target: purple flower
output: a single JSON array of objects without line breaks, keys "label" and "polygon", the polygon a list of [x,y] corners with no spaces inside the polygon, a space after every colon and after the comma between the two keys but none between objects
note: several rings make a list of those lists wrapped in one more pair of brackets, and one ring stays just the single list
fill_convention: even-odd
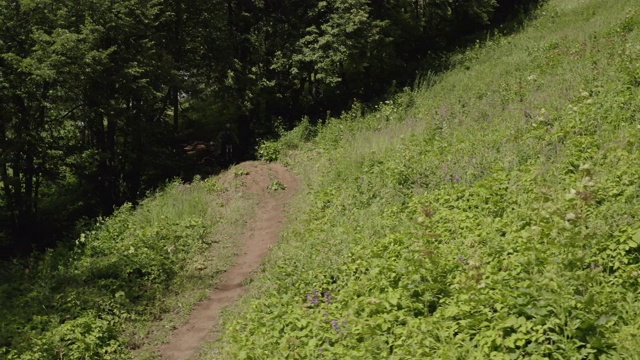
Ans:
[{"label": "purple flower", "polygon": [[327,304],[330,304],[331,302],[332,296],[331,298],[331,293],[328,291],[323,294],[325,300]]},{"label": "purple flower", "polygon": [[307,295],[307,302],[315,306],[316,305],[318,305],[319,301],[319,294],[317,290],[313,290],[312,293],[311,293]]},{"label": "purple flower", "polygon": [[459,183],[461,180],[459,176],[457,175],[456,174],[453,180],[454,182]]},{"label": "purple flower", "polygon": [[334,319],[335,320],[331,320],[331,324],[334,331],[339,332],[340,330],[339,323],[338,325],[338,320]]}]

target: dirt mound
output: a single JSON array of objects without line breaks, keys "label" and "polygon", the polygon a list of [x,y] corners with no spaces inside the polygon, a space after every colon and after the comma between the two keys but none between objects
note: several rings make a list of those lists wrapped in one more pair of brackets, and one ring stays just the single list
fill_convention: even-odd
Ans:
[{"label": "dirt mound", "polygon": [[297,186],[296,178],[281,164],[254,162],[245,162],[235,167],[233,171],[223,175],[222,181],[228,181],[235,176],[241,176],[244,181],[243,189],[259,198],[254,217],[248,223],[242,239],[242,248],[235,260],[235,265],[223,274],[221,283],[217,288],[212,290],[209,298],[197,305],[186,324],[174,332],[169,343],[160,347],[162,359],[171,360],[183,360],[195,355],[204,340],[211,338],[210,330],[218,323],[221,309],[239,298],[247,290],[242,286],[243,282],[254,271],[258,268],[261,262],[266,256],[270,247],[277,241],[285,219],[284,209],[286,205],[291,198]]}]

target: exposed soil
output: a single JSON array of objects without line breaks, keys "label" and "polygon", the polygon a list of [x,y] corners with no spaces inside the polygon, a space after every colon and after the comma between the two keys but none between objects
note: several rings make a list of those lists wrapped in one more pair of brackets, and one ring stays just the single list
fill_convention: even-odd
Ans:
[{"label": "exposed soil", "polygon": [[[221,309],[239,298],[246,290],[242,283],[259,267],[261,262],[266,256],[270,247],[277,241],[285,219],[284,211],[286,206],[297,186],[296,178],[283,166],[279,164],[255,162],[246,162],[236,166],[235,174],[230,172],[223,176],[223,181],[234,176],[242,176],[244,190],[258,197],[258,201],[254,217],[247,224],[241,244],[241,249],[235,260],[235,264],[224,273],[219,286],[211,291],[210,297],[198,304],[192,313],[188,322],[172,334],[170,342],[160,348],[162,359],[169,360],[180,360],[187,359],[197,353],[203,341],[211,339],[216,336],[209,331],[219,323],[219,317]],[[280,186],[268,187],[276,181],[284,185],[285,189],[276,189]],[[244,171],[249,174],[240,175],[238,170]]]}]

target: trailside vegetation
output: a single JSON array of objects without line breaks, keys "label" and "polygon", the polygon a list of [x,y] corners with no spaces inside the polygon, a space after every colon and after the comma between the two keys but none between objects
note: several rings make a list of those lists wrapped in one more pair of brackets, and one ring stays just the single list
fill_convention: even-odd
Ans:
[{"label": "trailside vegetation", "polygon": [[218,280],[218,276],[231,265],[236,242],[248,217],[253,209],[255,200],[238,189],[242,174],[225,179],[214,177],[185,184],[174,182],[141,202],[135,209],[130,204],[122,207],[109,217],[101,219],[93,230],[82,234],[74,244],[32,255],[27,262],[17,260],[5,262],[0,271],[3,280],[0,284],[0,359],[131,359],[153,359],[157,351],[153,346],[163,340],[199,300],[204,299]]},{"label": "trailside vegetation", "polygon": [[445,74],[424,77],[421,88],[391,98],[370,113],[357,107],[317,128],[305,123],[276,142],[265,143],[260,152],[268,158],[286,162],[304,177],[305,186],[294,208],[292,221],[259,277],[253,282],[251,295],[228,311],[221,339],[207,346],[199,359],[637,359],[640,352],[640,150],[640,15],[636,1],[554,0],[544,5],[521,33],[492,37],[451,59],[457,65]]}]

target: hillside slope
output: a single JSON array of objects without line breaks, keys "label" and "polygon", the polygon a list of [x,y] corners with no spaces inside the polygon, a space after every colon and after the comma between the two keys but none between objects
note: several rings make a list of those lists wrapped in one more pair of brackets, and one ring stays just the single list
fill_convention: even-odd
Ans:
[{"label": "hillside slope", "polygon": [[[285,221],[285,209],[296,188],[296,179],[288,170],[279,164],[255,162],[245,162],[234,166],[234,173],[244,174],[241,191],[252,194],[257,198],[257,205],[254,216],[247,221],[244,231],[239,240],[242,246],[233,260],[233,265],[222,274],[222,281],[210,290],[209,296],[197,305],[186,323],[174,331],[169,342],[161,346],[161,358],[165,360],[177,360],[188,359],[199,350],[203,341],[214,336],[218,326],[221,309],[233,302],[243,295],[246,289],[243,284],[251,279],[252,274],[256,271],[267,254],[269,249],[278,239],[280,231]],[[228,173],[222,176],[227,183],[235,175]]]},{"label": "hillside slope", "polygon": [[453,69],[441,75],[426,77],[423,87],[380,105],[377,111],[363,115],[358,108],[315,129],[304,123],[277,143],[267,143],[260,150],[265,157],[279,157],[302,175],[304,186],[293,210],[294,218],[248,297],[227,313],[223,336],[199,356],[203,359],[412,359],[568,359],[631,359],[640,357],[640,222],[640,29],[640,13],[635,0],[550,0],[521,33],[491,38],[455,58]]},{"label": "hillside slope", "polygon": [[220,308],[242,294],[243,286],[278,236],[286,201],[295,189],[295,179],[282,165],[249,162],[235,166],[216,177],[197,179],[187,184],[175,180],[156,193],[150,195],[136,207],[125,205],[112,216],[101,220],[91,231],[84,233],[73,247],[60,246],[43,254],[36,254],[23,262],[17,260],[0,264],[0,359],[38,360],[43,359],[155,359],[159,358],[182,359],[197,351],[210,329],[217,326]]}]

